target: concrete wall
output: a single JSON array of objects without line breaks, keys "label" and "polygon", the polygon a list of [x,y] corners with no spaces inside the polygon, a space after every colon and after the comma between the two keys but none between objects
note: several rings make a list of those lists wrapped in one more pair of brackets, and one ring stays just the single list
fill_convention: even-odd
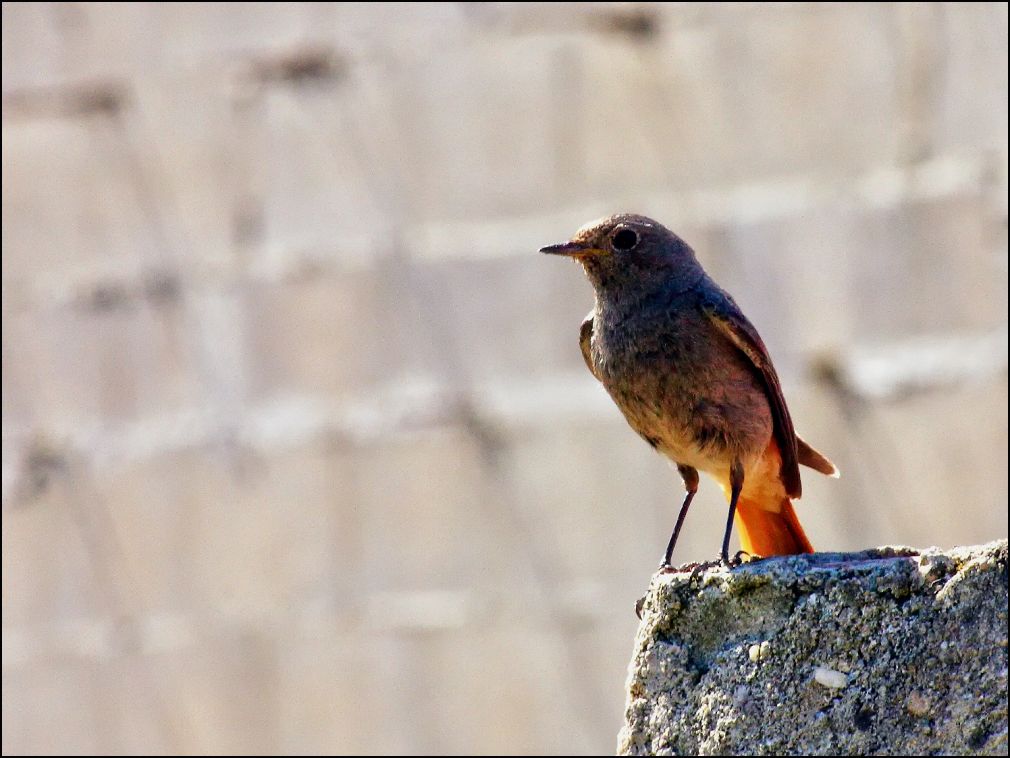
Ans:
[{"label": "concrete wall", "polygon": [[[578,269],[534,252],[598,215],[625,209],[651,214],[681,233],[757,324],[776,359],[798,430],[840,464],[841,481],[807,475],[799,512],[816,547],[839,550],[886,543],[957,545],[1007,535],[1007,12],[1005,4],[873,5],[141,5],[3,4],[3,751],[438,752],[611,751],[621,718],[626,661],[636,623],[632,610],[662,552],[681,497],[677,475],[635,436],[581,364],[576,332],[592,296]],[[719,492],[705,481],[677,554],[684,561],[716,554],[725,511]]]}]

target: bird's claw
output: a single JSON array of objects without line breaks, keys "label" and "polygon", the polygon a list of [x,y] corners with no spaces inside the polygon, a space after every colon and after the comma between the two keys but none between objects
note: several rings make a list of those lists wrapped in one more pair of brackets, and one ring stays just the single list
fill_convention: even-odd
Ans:
[{"label": "bird's claw", "polygon": [[744,550],[738,550],[731,559],[726,556],[721,556],[719,561],[724,567],[733,568],[749,563],[755,562],[763,559],[762,556],[752,554]]},{"label": "bird's claw", "polygon": [[720,556],[719,563],[725,568],[731,569],[741,565],[742,562],[740,553],[744,551],[739,551],[732,557],[730,557],[725,553]]}]

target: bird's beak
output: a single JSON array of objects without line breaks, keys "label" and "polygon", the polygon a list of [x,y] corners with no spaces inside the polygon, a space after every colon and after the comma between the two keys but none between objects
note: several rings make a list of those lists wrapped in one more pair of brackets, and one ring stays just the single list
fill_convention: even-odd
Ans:
[{"label": "bird's beak", "polygon": [[580,243],[570,241],[546,246],[540,249],[541,254],[542,253],[572,257],[580,257],[593,254],[599,252],[592,247],[588,247]]}]

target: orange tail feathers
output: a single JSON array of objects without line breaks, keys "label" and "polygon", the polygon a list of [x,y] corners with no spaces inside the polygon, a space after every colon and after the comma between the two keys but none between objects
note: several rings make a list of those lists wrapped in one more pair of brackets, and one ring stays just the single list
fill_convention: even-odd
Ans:
[{"label": "orange tail feathers", "polygon": [[741,497],[738,501],[735,520],[743,550],[753,555],[763,556],[788,555],[815,552],[797,517],[791,502],[787,497],[782,501],[779,512],[767,510],[755,501],[747,500]]}]

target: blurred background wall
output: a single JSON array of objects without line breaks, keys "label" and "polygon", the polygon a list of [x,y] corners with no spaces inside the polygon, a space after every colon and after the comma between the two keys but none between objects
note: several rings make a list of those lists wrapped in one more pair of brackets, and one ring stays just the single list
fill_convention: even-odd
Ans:
[{"label": "blurred background wall", "polygon": [[[683,495],[678,475],[634,434],[583,366],[576,335],[592,294],[578,267],[536,253],[595,217],[624,209],[653,215],[680,233],[755,322],[775,357],[798,430],[841,466],[838,482],[807,472],[799,514],[819,549],[974,543],[1007,535],[1007,5],[376,5],[125,5],[3,4],[3,752],[611,752],[622,715],[625,672],[636,624],[633,609],[660,557]],[[726,506],[706,479],[676,555],[681,561],[715,556]]]}]

